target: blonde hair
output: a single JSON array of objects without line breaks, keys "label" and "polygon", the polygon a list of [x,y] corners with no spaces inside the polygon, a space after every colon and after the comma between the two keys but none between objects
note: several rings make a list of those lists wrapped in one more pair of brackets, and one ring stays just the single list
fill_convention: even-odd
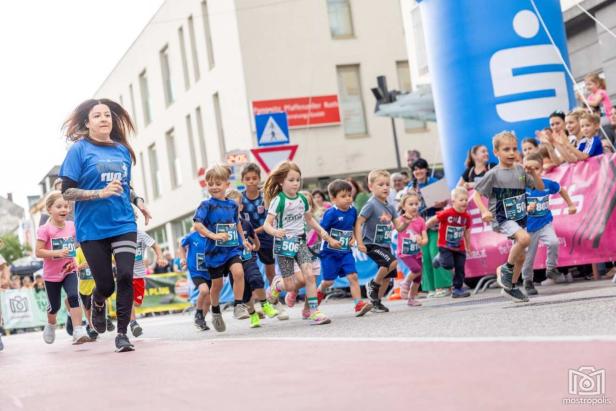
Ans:
[{"label": "blonde hair", "polygon": [[404,206],[407,200],[414,197],[418,199],[419,203],[420,202],[420,198],[419,194],[414,191],[410,190],[412,191],[409,191],[400,199],[398,209],[399,212],[403,212],[404,208]]},{"label": "blonde hair", "polygon": [[452,200],[456,198],[456,197],[460,195],[464,195],[468,197],[468,191],[465,187],[459,186],[457,187],[455,187],[451,192],[451,198]]},{"label": "blonde hair", "polygon": [[386,178],[389,181],[391,177],[390,173],[386,170],[381,169],[377,169],[371,171],[368,176],[368,181],[370,185],[373,184],[376,179],[380,177]]},{"label": "blonde hair", "polygon": [[241,192],[235,189],[228,189],[226,193],[226,198],[228,199],[235,200],[243,198]]},{"label": "blonde hair", "polygon": [[301,178],[301,171],[296,163],[289,161],[283,161],[271,172],[266,181],[263,189],[265,206],[268,206],[272,199],[278,195],[282,190],[282,184],[290,171],[295,171],[299,173]]},{"label": "blonde hair", "polygon": [[230,171],[228,167],[219,164],[211,167],[206,171],[205,178],[207,182],[220,181],[225,182],[229,180],[230,175]]},{"label": "blonde hair", "polygon": [[597,83],[599,89],[606,89],[606,84],[604,79],[600,77],[598,73],[593,73],[586,75],[584,79],[588,81],[591,81]]},{"label": "blonde hair", "polygon": [[494,135],[492,140],[493,148],[495,151],[499,150],[500,146],[507,140],[512,141],[517,145],[517,138],[514,133],[513,131],[503,131],[499,133],[495,135]]},{"label": "blonde hair", "polygon": [[586,112],[580,116],[580,120],[586,120],[596,125],[600,125],[600,118],[598,115],[591,113]]},{"label": "blonde hair", "polygon": [[47,196],[46,195],[45,203],[46,209],[49,210],[58,199],[63,199],[63,196],[61,192],[57,190],[56,190],[49,192]]}]

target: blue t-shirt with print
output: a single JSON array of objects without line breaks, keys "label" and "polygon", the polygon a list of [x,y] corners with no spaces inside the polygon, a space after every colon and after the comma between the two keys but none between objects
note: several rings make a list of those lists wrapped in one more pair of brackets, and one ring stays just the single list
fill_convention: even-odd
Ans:
[{"label": "blue t-shirt with print", "polygon": [[349,242],[352,237],[352,233],[357,219],[357,211],[355,207],[351,206],[348,210],[344,211],[334,206],[325,211],[325,212],[320,223],[321,227],[333,237],[342,243],[341,249],[330,248],[327,242],[323,241],[321,248],[321,254],[325,255],[333,253],[350,253],[351,249],[349,246]]},{"label": "blue t-shirt with print", "polygon": [[527,231],[532,233],[537,231],[553,221],[553,217],[549,207],[549,196],[558,193],[560,190],[560,186],[557,182],[547,179],[542,179],[545,186],[545,190],[530,189],[526,189],[527,205],[535,204],[534,210],[528,212],[527,225]]},{"label": "blue t-shirt with print", "polygon": [[187,248],[187,253],[186,262],[189,273],[192,279],[199,277],[210,281],[210,276],[205,263],[205,248],[206,238],[201,236],[198,232],[193,231],[182,239],[181,244],[182,247]]},{"label": "blue t-shirt with print", "polygon": [[591,157],[597,156],[603,154],[603,149],[600,136],[597,135],[591,138],[584,138],[579,141],[577,149],[582,152],[589,155]]},{"label": "blue t-shirt with print", "polygon": [[111,145],[97,145],[85,138],[74,143],[70,148],[60,169],[60,177],[67,178],[76,182],[79,189],[90,190],[97,190],[104,189],[111,181],[120,180],[124,192],[118,196],[86,201],[77,201],[75,207],[75,218],[77,237],[78,242],[103,239],[137,231],[134,213],[130,201],[131,161],[130,153],[126,147],[118,143]]},{"label": "blue t-shirt with print", "polygon": [[[242,202],[243,208],[242,213],[245,219],[249,220],[253,228],[256,229],[264,225],[268,211],[264,204],[263,194],[260,191],[258,195],[255,199],[249,199],[245,191],[244,190],[242,197]],[[273,237],[268,234],[264,231],[257,234],[262,248],[269,249],[273,248]]]},{"label": "blue t-shirt with print", "polygon": [[241,255],[238,246],[241,241],[237,232],[237,225],[239,220],[238,211],[238,207],[235,201],[226,199],[222,200],[214,198],[210,198],[202,202],[197,209],[193,218],[194,222],[202,223],[208,230],[214,233],[219,233],[231,229],[235,232],[229,233],[235,236],[236,245],[230,243],[217,245],[217,241],[206,238],[205,242],[206,267],[211,268],[220,266],[226,263],[229,259]]}]

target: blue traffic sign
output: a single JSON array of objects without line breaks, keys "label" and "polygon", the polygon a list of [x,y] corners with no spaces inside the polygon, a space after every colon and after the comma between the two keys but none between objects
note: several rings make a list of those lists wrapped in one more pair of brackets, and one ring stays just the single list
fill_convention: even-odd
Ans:
[{"label": "blue traffic sign", "polygon": [[276,113],[271,113],[255,115],[255,120],[257,140],[258,146],[269,146],[289,144],[290,142],[287,117],[287,113],[283,112]]}]

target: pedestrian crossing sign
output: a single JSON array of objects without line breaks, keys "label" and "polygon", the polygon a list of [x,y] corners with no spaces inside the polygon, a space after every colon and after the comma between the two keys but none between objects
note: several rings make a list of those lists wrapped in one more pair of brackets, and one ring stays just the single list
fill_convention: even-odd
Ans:
[{"label": "pedestrian crossing sign", "polygon": [[287,113],[283,112],[274,113],[260,114],[255,116],[255,123],[257,135],[257,142],[258,146],[269,146],[289,144],[290,142],[287,117]]}]

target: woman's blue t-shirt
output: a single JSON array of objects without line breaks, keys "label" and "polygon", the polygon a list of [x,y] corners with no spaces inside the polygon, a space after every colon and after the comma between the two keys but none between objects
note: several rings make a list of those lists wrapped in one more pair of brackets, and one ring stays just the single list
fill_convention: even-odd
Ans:
[{"label": "woman's blue t-shirt", "polygon": [[78,241],[95,240],[103,239],[137,231],[134,213],[130,202],[131,158],[128,149],[119,143],[111,146],[97,145],[85,139],[81,139],[71,146],[60,169],[60,176],[76,181],[78,189],[91,190],[97,190],[105,188],[113,180],[121,181],[124,192],[119,196],[112,196],[108,198],[85,201],[75,201],[75,219]]}]

